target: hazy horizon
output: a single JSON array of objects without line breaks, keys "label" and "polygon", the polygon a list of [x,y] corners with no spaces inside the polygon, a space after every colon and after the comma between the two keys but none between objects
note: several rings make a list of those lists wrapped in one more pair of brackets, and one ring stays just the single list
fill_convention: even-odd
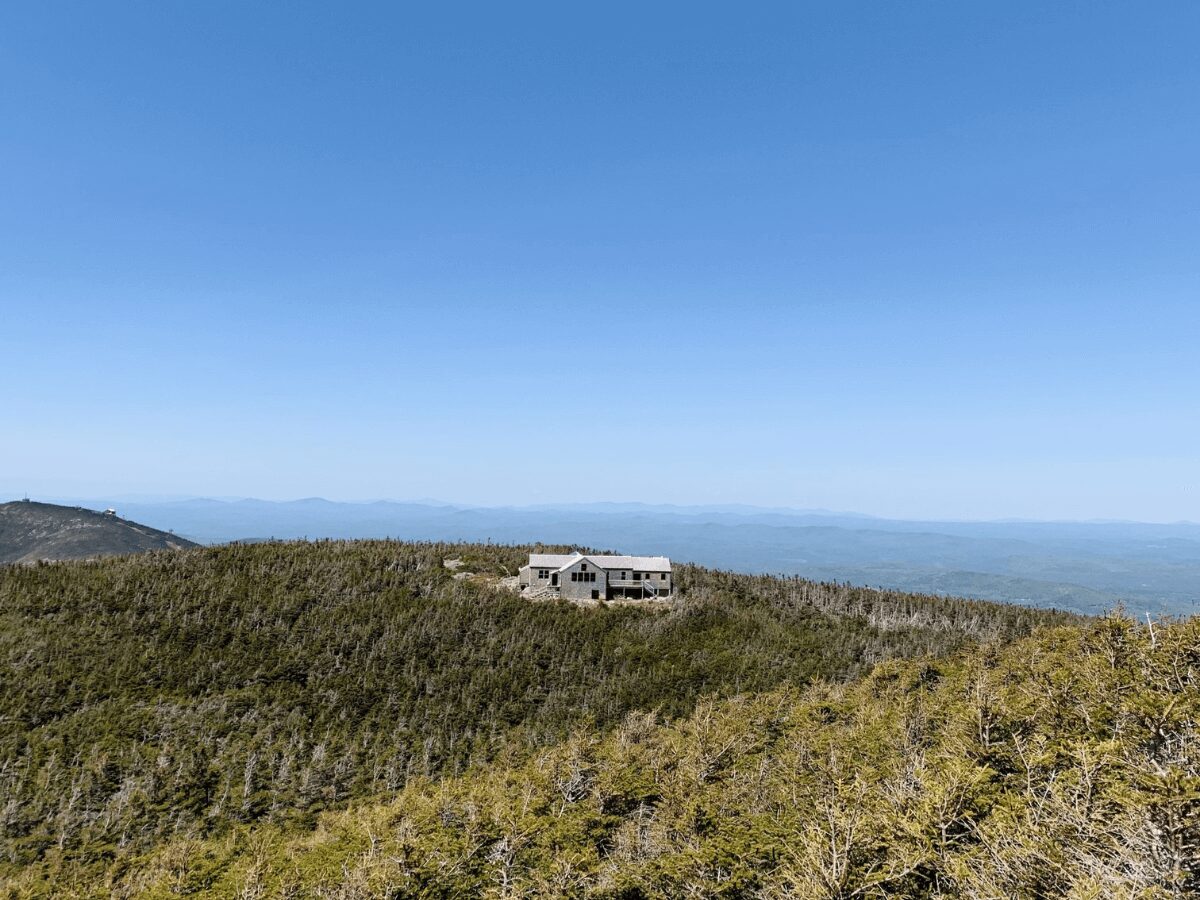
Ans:
[{"label": "hazy horizon", "polygon": [[876,514],[871,511],[736,503],[659,503],[628,500],[567,500],[532,503],[485,503],[466,501],[453,501],[435,497],[386,497],[342,498],[313,495],[289,497],[268,497],[244,495],[154,494],[33,495],[23,491],[0,492],[0,503],[26,499],[36,502],[66,505],[80,505],[122,502],[140,505],[164,505],[199,501],[232,504],[243,502],[257,502],[282,505],[316,502],[353,506],[386,504],[440,507],[468,510],[517,510],[522,511],[614,508],[643,509],[650,511],[692,513],[703,511],[717,511],[733,515],[740,513],[841,518],[888,522],[983,524],[1058,524],[1199,525],[1200,521],[1185,519],[1162,521],[1107,517],[1083,519],[1011,516],[991,518],[893,516]]},{"label": "hazy horizon", "polygon": [[[1100,612],[1117,604],[1152,613],[1192,614],[1196,608],[1195,584],[1200,583],[1200,523],[1172,522],[921,519],[882,518],[854,512],[737,505],[684,506],[610,502],[496,506],[440,503],[432,499],[342,502],[313,497],[279,501],[250,498],[118,498],[30,498],[100,509],[112,506],[123,519],[209,545],[267,540],[386,539],[405,541],[467,541],[501,545],[548,544],[656,555],[744,573],[797,575],[816,580]],[[4,510],[20,517],[23,503],[10,503]]]}]

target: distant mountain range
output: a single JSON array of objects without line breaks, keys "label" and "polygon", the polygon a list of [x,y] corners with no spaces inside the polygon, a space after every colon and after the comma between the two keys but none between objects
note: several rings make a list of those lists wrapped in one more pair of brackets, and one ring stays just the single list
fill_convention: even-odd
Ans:
[{"label": "distant mountain range", "polygon": [[428,502],[343,503],[314,498],[287,502],[197,499],[165,502],[102,502],[137,520],[206,543],[269,538],[355,538],[376,537],[517,543],[544,542],[653,554],[751,573],[799,574],[810,578],[1098,612],[1123,602],[1134,612],[1192,614],[1200,597],[1200,525],[1114,522],[978,522],[890,520],[852,513],[731,506],[673,506],[615,503],[502,507],[470,507]]},{"label": "distant mountain range", "polygon": [[103,512],[76,506],[65,506],[31,501],[16,501],[0,504],[0,564],[36,562],[40,560],[60,560],[83,559],[161,549],[180,549],[197,545],[192,541]]}]

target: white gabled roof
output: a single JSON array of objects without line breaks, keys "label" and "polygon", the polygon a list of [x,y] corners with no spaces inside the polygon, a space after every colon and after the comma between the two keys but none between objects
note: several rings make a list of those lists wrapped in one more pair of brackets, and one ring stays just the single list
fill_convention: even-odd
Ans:
[{"label": "white gabled roof", "polygon": [[584,555],[576,554],[531,554],[529,564],[533,568],[552,568],[560,570],[582,560],[586,560],[599,568],[607,570],[627,570],[653,572],[671,572],[671,564],[669,558],[661,556]]}]

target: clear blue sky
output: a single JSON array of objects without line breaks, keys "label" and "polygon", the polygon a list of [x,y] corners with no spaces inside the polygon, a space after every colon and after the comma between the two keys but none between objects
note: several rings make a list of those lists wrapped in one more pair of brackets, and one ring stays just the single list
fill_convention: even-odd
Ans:
[{"label": "clear blue sky", "polygon": [[486,5],[155,3],[5,4],[0,21],[0,493],[85,497],[124,494],[433,498],[478,503],[616,500],[790,505],[908,516],[1200,519],[1200,4],[1191,3],[889,3]]}]

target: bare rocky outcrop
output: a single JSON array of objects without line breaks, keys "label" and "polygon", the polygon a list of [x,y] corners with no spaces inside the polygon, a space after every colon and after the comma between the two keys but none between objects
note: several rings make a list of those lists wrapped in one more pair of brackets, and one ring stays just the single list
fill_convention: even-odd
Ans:
[{"label": "bare rocky outcrop", "polygon": [[44,560],[61,560],[84,559],[165,549],[181,549],[199,546],[188,539],[121,518],[113,511],[100,511],[24,500],[0,504],[0,563],[32,563]]}]

